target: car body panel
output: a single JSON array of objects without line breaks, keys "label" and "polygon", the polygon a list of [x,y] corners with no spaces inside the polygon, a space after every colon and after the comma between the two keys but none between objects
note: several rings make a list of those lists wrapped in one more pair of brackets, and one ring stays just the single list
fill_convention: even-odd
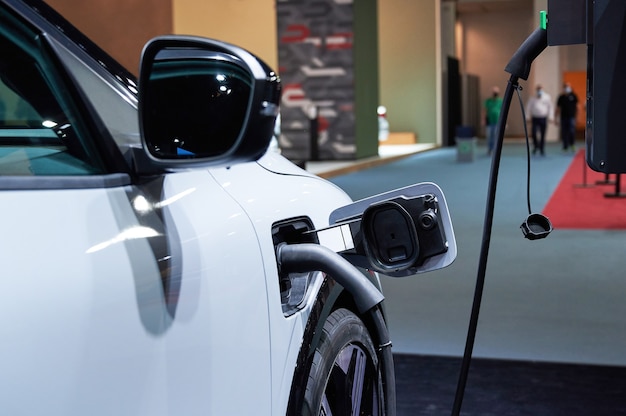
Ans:
[{"label": "car body panel", "polygon": [[273,223],[306,216],[316,228],[327,227],[331,211],[352,201],[340,188],[299,168],[271,150],[258,161],[219,168],[182,169],[171,173],[144,173],[134,164],[137,152],[142,152],[137,116],[136,81],[78,36],[70,40],[71,29],[49,22],[20,0],[0,0],[0,5],[40,31],[68,86],[76,90],[73,98],[90,128],[86,130],[99,149],[116,148],[109,155],[108,174],[79,177],[43,176],[0,176],[0,210],[4,223],[0,246],[2,269],[0,288],[6,297],[0,306],[3,321],[0,340],[0,405],[4,413],[15,415],[51,414],[68,415],[268,415],[285,414],[308,320],[324,278],[318,273],[298,311],[286,317],[282,310],[278,271],[271,232]]},{"label": "car body panel", "polygon": [[[268,278],[268,297],[271,338],[272,385],[280,386],[280,390],[273,392],[275,403],[286,404],[288,399],[296,360],[308,316],[315,300],[315,294],[322,282],[322,278],[316,281],[300,312],[287,318],[283,316],[280,299],[280,291],[278,286],[277,269],[270,230],[275,222],[307,215],[316,228],[327,227],[328,219],[334,207],[350,203],[351,199],[340,189],[319,178],[309,174],[289,162],[280,155],[268,153],[256,164],[241,164],[228,169],[212,169],[211,174],[233,198],[240,202],[244,210],[250,218],[258,236]],[[266,169],[259,169],[260,166],[269,166],[276,172],[293,172],[299,175],[277,174]],[[276,186],[258,187],[257,183],[274,183]],[[243,178],[254,178],[255,180],[240,180]]]},{"label": "car body panel", "polygon": [[[171,175],[163,182],[164,225],[170,244],[178,246],[170,251],[182,270],[177,292],[167,297],[150,239],[159,239],[156,228],[133,237],[128,230],[146,227],[133,207],[127,189],[15,192],[0,192],[0,203],[9,219],[3,234],[12,236],[13,242],[3,238],[4,276],[0,285],[11,297],[0,306],[2,316],[15,317],[5,327],[0,349],[4,379],[12,381],[0,392],[2,404],[19,403],[19,411],[29,415],[53,409],[59,414],[169,414],[190,404],[184,413],[227,413],[248,414],[270,409],[269,331],[266,290],[258,241],[240,235],[255,236],[249,218],[228,195],[219,198],[220,203],[209,206],[205,203],[225,193],[206,172],[202,171]],[[231,401],[233,391],[245,392],[250,401]]]}]

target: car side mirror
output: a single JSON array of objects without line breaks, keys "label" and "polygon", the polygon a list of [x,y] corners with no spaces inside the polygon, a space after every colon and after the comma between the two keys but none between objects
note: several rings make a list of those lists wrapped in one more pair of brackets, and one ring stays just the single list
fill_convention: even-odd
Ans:
[{"label": "car side mirror", "polygon": [[163,36],[150,40],[144,48],[141,59],[139,85],[139,114],[143,145],[151,164],[167,168],[225,165],[255,160],[264,154],[272,137],[275,119],[278,114],[281,88],[279,77],[262,61],[250,53],[238,47],[223,42],[199,37],[183,36]]},{"label": "car side mirror", "polygon": [[422,183],[384,193],[358,201],[333,211],[329,219],[331,226],[323,230],[317,230],[317,235],[320,243],[338,252],[356,266],[375,270],[383,274],[395,277],[407,276],[443,268],[452,263],[456,257],[457,249],[451,220],[444,195],[440,188],[432,183]]}]

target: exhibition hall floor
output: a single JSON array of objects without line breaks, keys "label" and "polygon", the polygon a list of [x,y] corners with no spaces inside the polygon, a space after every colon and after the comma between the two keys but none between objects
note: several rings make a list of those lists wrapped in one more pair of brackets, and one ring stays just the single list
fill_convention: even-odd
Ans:
[{"label": "exhibition hall floor", "polygon": [[[484,407],[464,410],[463,414],[523,415],[626,414],[626,271],[626,229],[557,228],[544,240],[528,241],[523,236],[519,226],[528,215],[526,195],[526,148],[522,141],[505,141],[499,175],[487,272],[474,353],[477,360],[470,371],[467,402],[470,407],[472,387],[480,389],[480,377],[489,373],[495,379],[483,378],[491,386],[475,393]],[[326,176],[356,200],[378,193],[419,182],[435,182],[441,187],[446,197],[454,226],[458,250],[456,262],[444,269],[413,277],[397,279],[386,277],[382,279],[391,334],[397,361],[400,415],[449,415],[461,357],[464,349],[477,272],[491,159],[479,143],[472,161],[458,161],[456,148],[441,148],[420,152],[361,169],[356,162],[351,171],[331,173]],[[533,212],[542,212],[574,158],[574,153],[563,153],[557,143],[550,143],[544,156],[531,157],[531,207]],[[498,386],[509,388],[513,381],[518,395],[496,398]],[[524,407],[547,396],[555,400],[539,403],[536,408]],[[421,370],[421,377],[414,379],[408,375]],[[607,384],[599,381],[615,378],[616,382]],[[479,372],[475,368],[491,368],[490,372]],[[417,402],[421,398],[439,403]],[[581,168],[581,183],[585,179]]]}]

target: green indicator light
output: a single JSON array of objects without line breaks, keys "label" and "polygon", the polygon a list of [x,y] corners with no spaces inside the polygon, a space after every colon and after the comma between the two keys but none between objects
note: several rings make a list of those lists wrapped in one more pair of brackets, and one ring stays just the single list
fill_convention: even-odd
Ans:
[{"label": "green indicator light", "polygon": [[547,28],[547,12],[545,11],[540,11],[540,25],[541,29],[546,30]]}]

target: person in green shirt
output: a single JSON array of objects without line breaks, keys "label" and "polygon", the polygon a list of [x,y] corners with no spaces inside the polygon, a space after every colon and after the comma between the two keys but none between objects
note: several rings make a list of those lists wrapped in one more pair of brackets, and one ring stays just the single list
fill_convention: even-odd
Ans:
[{"label": "person in green shirt", "polygon": [[486,99],[484,104],[485,114],[485,121],[488,153],[490,155],[495,145],[496,135],[496,125],[500,116],[500,113],[502,105],[502,99],[500,96],[500,89],[495,85],[492,89],[492,96]]}]

